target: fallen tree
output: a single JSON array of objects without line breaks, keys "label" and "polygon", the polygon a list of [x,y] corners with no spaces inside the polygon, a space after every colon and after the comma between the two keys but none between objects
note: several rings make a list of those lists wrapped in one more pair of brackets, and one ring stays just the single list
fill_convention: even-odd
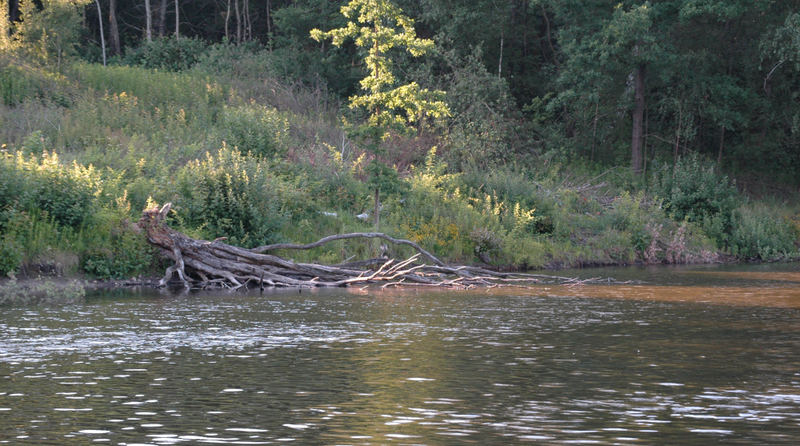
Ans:
[{"label": "fallen tree", "polygon": [[[145,233],[148,241],[174,262],[160,281],[158,286],[164,286],[176,278],[184,288],[221,288],[236,289],[244,287],[342,287],[360,284],[373,284],[382,283],[384,287],[404,285],[458,288],[481,286],[523,285],[542,282],[576,284],[587,282],[578,279],[546,275],[498,272],[478,267],[448,265],[412,241],[394,238],[382,233],[356,233],[333,235],[308,244],[276,244],[247,249],[226,244],[220,239],[212,241],[197,240],[170,228],[164,223],[172,205],[168,203],[161,208],[146,209],[136,226]],[[409,246],[417,253],[403,260],[382,258],[336,265],[326,265],[314,263],[300,263],[267,253],[276,250],[307,250],[335,241],[347,239],[379,239],[393,244]]]}]

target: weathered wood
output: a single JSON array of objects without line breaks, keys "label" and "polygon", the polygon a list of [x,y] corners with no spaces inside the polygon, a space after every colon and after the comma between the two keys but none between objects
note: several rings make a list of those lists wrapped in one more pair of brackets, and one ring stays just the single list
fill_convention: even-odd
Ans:
[{"label": "weathered wood", "polygon": [[[276,244],[247,249],[222,243],[222,238],[212,241],[196,240],[170,228],[164,222],[172,206],[169,202],[160,209],[156,208],[145,210],[137,225],[145,234],[149,243],[157,247],[175,263],[169,267],[158,285],[163,286],[176,278],[186,288],[223,288],[238,289],[252,284],[262,289],[266,287],[341,287],[363,284],[384,283],[384,286],[432,286],[454,288],[468,288],[478,286],[487,286],[531,284],[544,280],[561,283],[581,283],[574,279],[556,276],[495,272],[484,268],[448,265],[412,241],[394,238],[382,233],[353,233],[328,236],[310,244]],[[266,253],[277,250],[303,250],[315,248],[334,241],[360,238],[365,239],[379,238],[389,242],[412,247],[418,252],[406,260],[384,259],[338,265],[325,265],[313,263],[299,263]],[[419,259],[424,259],[435,265],[423,264]]]}]

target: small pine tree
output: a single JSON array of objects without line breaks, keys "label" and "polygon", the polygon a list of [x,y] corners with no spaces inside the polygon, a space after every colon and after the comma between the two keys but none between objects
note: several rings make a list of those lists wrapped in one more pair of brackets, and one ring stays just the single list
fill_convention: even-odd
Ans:
[{"label": "small pine tree", "polygon": [[402,48],[415,57],[422,56],[434,47],[434,41],[417,37],[412,19],[404,15],[401,9],[388,0],[353,0],[341,8],[341,12],[349,21],[346,27],[339,28],[324,32],[318,29],[311,30],[311,37],[318,41],[330,38],[334,46],[341,46],[349,38],[354,39],[356,46],[368,49],[364,62],[370,73],[359,83],[366,94],[350,97],[350,108],[364,107],[369,113],[369,124],[379,130],[382,136],[386,127],[404,128],[417,122],[424,117],[442,118],[450,114],[448,106],[443,100],[445,93],[441,91],[432,91],[422,88],[415,82],[397,86],[392,69],[393,62],[388,53],[394,48]]}]

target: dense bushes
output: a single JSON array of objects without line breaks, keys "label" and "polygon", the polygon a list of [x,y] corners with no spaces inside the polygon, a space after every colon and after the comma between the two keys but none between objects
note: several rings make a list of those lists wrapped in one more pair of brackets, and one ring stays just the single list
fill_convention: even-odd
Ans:
[{"label": "dense bushes", "polygon": [[732,254],[743,259],[769,260],[785,258],[797,250],[793,243],[797,240],[797,234],[792,230],[791,223],[762,206],[741,205],[742,201],[746,201],[727,177],[717,172],[713,164],[703,161],[696,154],[679,160],[672,168],[664,167],[655,174],[653,180],[653,192],[664,200],[664,208],[675,221],[685,221],[697,223],[716,243],[719,248],[728,250]]},{"label": "dense bushes", "polygon": [[100,178],[92,166],[87,167],[74,163],[69,167],[62,165],[56,153],[43,152],[40,158],[34,155],[26,156],[20,151],[14,155],[6,153],[0,154],[0,209],[14,209],[30,212],[37,211],[46,213],[57,223],[65,226],[78,227],[87,220],[94,210],[94,196],[100,192]]},{"label": "dense bushes", "polygon": [[65,166],[55,153],[45,152],[39,157],[19,152],[15,154],[0,153],[0,232],[2,236],[0,250],[0,274],[5,275],[21,269],[28,275],[50,274],[55,275],[75,273],[79,267],[95,276],[109,278],[129,277],[151,271],[153,266],[154,252],[131,226],[131,210],[125,195],[111,203],[105,203],[104,178],[91,166],[84,166],[75,162]]},{"label": "dense bushes", "polygon": [[170,36],[157,38],[149,42],[144,42],[138,47],[128,49],[122,61],[126,64],[151,69],[159,69],[169,71],[181,71],[189,69],[197,63],[207,50],[208,45],[200,39],[192,38],[175,38]]},{"label": "dense bushes", "polygon": [[227,236],[230,243],[251,247],[281,240],[281,231],[295,213],[301,213],[309,206],[310,198],[305,196],[291,184],[275,175],[267,162],[243,154],[235,149],[224,147],[214,154],[207,153],[204,159],[189,162],[178,174],[178,185],[180,197],[177,208],[183,224],[191,228],[199,228],[203,235],[210,239]]},{"label": "dense bushes", "polygon": [[800,240],[799,235],[788,219],[777,218],[771,210],[762,205],[747,204],[739,208],[736,213],[735,223],[730,237],[731,252],[738,257],[746,259],[771,260],[786,259],[797,255],[796,241]]},{"label": "dense bushes", "polygon": [[15,64],[0,55],[0,104],[7,106],[16,106],[33,99],[61,106],[68,106],[72,101],[65,80],[60,76],[30,67]]},{"label": "dense bushes", "polygon": [[220,139],[232,147],[238,148],[241,152],[269,158],[285,155],[287,148],[287,136],[289,125],[288,120],[275,109],[253,103],[244,106],[234,107],[225,107],[222,112],[219,125]]},{"label": "dense bushes", "polygon": [[653,181],[653,192],[664,200],[665,211],[677,221],[686,220],[700,224],[719,246],[727,248],[734,223],[734,214],[739,198],[737,190],[727,177],[720,174],[713,164],[704,161],[696,155],[678,159],[674,166],[665,166],[656,172]]}]

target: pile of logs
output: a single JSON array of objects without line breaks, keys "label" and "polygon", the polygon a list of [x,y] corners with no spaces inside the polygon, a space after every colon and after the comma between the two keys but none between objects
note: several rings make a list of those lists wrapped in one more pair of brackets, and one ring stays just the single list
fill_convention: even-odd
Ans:
[{"label": "pile of logs", "polygon": [[[245,287],[296,287],[300,288],[323,287],[343,287],[362,284],[381,284],[385,287],[394,286],[421,286],[459,288],[482,286],[525,285],[546,281],[552,283],[585,283],[575,279],[545,275],[497,272],[475,266],[454,266],[446,264],[412,241],[394,238],[382,233],[356,233],[333,235],[310,244],[276,244],[247,249],[226,244],[219,239],[214,241],[197,240],[170,228],[164,223],[172,205],[168,203],[160,209],[156,208],[145,210],[137,225],[146,235],[148,241],[174,262],[158,285],[165,286],[168,282],[178,280],[183,287],[193,289],[218,288],[237,289]],[[382,258],[337,265],[326,265],[314,263],[299,263],[268,253],[277,250],[303,250],[315,248],[331,242],[346,239],[378,239],[394,244],[411,246],[417,253],[404,260]]]}]

